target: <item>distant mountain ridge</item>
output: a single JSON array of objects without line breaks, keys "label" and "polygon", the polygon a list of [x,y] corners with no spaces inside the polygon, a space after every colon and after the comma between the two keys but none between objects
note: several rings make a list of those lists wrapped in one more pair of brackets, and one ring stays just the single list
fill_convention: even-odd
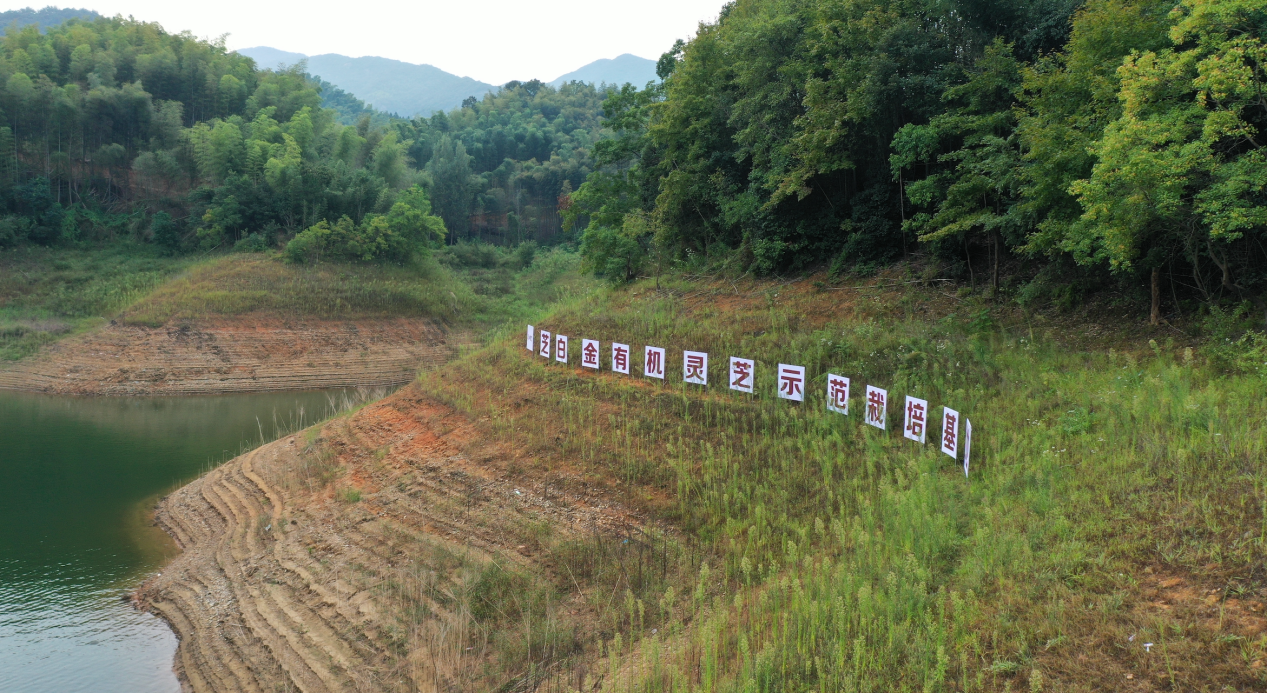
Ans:
[{"label": "distant mountain ridge", "polygon": [[446,111],[459,106],[463,99],[472,96],[479,98],[485,93],[496,90],[496,86],[465,77],[457,76],[430,65],[420,65],[379,57],[364,57],[354,58],[337,54],[327,54],[311,56],[262,46],[240,49],[236,52],[254,59],[260,68],[274,69],[282,65],[292,65],[302,60],[307,60],[307,72],[342,89],[377,110],[407,117],[418,115],[427,116],[436,111]]},{"label": "distant mountain ridge", "polygon": [[[239,54],[252,58],[261,69],[273,69],[307,60],[307,72],[333,85],[378,111],[408,117],[417,115],[428,116],[437,111],[447,111],[460,106],[467,97],[481,98],[485,93],[498,90],[498,86],[455,75],[430,65],[409,63],[380,57],[354,58],[337,54],[308,55],[261,46],[236,50]],[[572,80],[596,84],[621,84],[629,82],[640,88],[650,81],[656,80],[655,61],[625,53],[613,59],[600,59],[548,82],[555,88]]]},{"label": "distant mountain ridge", "polygon": [[604,83],[621,85],[627,82],[641,89],[650,81],[658,81],[656,70],[656,61],[626,53],[611,59],[599,59],[574,71],[561,76],[548,84],[557,87],[572,81],[591,83],[596,85]]},{"label": "distant mountain ridge", "polygon": [[49,27],[56,26],[71,18],[96,19],[102,16],[96,12],[88,9],[61,8],[47,6],[37,11],[30,7],[0,12],[0,31],[16,22],[19,27],[33,24],[37,25],[42,34]]}]

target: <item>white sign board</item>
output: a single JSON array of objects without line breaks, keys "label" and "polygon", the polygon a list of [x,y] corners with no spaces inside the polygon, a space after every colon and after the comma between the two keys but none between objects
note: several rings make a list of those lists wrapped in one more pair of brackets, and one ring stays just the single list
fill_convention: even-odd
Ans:
[{"label": "white sign board", "polygon": [[904,437],[923,444],[926,439],[928,406],[926,401],[908,395],[906,399]]},{"label": "white sign board", "polygon": [[730,357],[729,377],[730,389],[752,394],[754,390],[754,379],[755,361],[741,358]]},{"label": "white sign board", "polygon": [[779,398],[797,401],[803,401],[804,397],[805,373],[805,367],[785,364],[778,364],[778,394]]},{"label": "white sign board", "polygon": [[530,351],[534,351],[536,347],[535,343],[534,326],[528,324],[527,329],[527,335],[526,348]]},{"label": "white sign board", "polygon": [[666,353],[664,348],[646,346],[644,354],[644,375],[648,377],[652,377],[664,379],[666,366],[665,357]]},{"label": "white sign board", "polygon": [[557,335],[556,340],[555,359],[560,362],[567,363],[568,359],[568,337],[563,335]]},{"label": "white sign board", "polygon": [[707,385],[708,354],[703,352],[684,351],[683,360],[683,375],[684,382],[702,385]]},{"label": "white sign board", "polygon": [[887,401],[887,391],[868,384],[866,392],[866,408],[864,422],[882,430],[886,428]]},{"label": "white sign board", "polygon": [[625,344],[613,343],[611,349],[611,355],[612,371],[618,373],[628,375],[630,372],[630,350],[629,346]]},{"label": "white sign board", "polygon": [[848,416],[850,378],[829,373],[827,377],[827,410]]},{"label": "white sign board", "polygon": [[543,330],[539,331],[539,355],[545,358],[550,358],[552,341],[550,332]]},{"label": "white sign board", "polygon": [[942,416],[943,427],[941,439],[941,451],[957,460],[958,454],[959,442],[958,438],[959,424],[959,413],[947,407],[943,407],[943,418]]},{"label": "white sign board", "polygon": [[599,369],[600,348],[598,340],[583,339],[581,365],[586,368]]},{"label": "white sign board", "polygon": [[966,478],[969,471],[969,462],[971,446],[972,427],[970,420],[965,420],[965,434],[963,440],[964,461],[963,465]]}]

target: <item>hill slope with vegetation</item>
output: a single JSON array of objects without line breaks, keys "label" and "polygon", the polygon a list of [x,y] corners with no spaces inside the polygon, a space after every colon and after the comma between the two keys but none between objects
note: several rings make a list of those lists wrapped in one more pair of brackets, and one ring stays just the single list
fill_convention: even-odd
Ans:
[{"label": "hill slope with vegetation", "polygon": [[[324,691],[359,681],[365,690],[750,691],[1257,690],[1267,683],[1267,584],[1262,573],[1267,517],[1262,351],[1228,349],[1224,342],[1150,341],[1150,329],[1120,330],[1128,305],[1080,319],[1003,307],[941,283],[921,287],[918,267],[833,289],[815,281],[700,280],[674,275],[577,295],[533,322],[551,332],[635,345],[631,376],[581,368],[577,348],[566,365],[525,350],[521,326],[375,405],[247,455],[164,501],[159,515],[187,552],[141,592],[181,633],[179,660],[197,676],[233,670],[266,688],[297,684]],[[895,406],[886,432],[862,424],[860,392],[867,383],[957,409],[974,424],[970,473],[936,447],[903,439]],[[777,363],[803,364],[809,374],[804,404],[776,398],[773,374]],[[727,390],[724,363],[731,354],[756,359],[758,382],[754,396]],[[854,400],[848,417],[826,410],[823,395],[827,371],[854,378]],[[710,387],[680,383],[683,348],[711,353]],[[641,377],[641,343],[668,348],[669,380]],[[221,614],[207,594],[241,594],[242,613]],[[207,680],[199,690],[228,690],[249,684]]]},{"label": "hill slope with vegetation", "polygon": [[1260,131],[1267,123],[1262,97],[1267,6],[1235,0],[1117,0],[935,3],[735,0],[689,42],[675,46],[658,64],[664,84],[645,91],[625,90],[605,104],[605,120],[618,137],[594,150],[599,169],[573,197],[571,213],[584,232],[591,268],[618,279],[636,276],[667,260],[707,257],[761,273],[798,271],[819,266],[868,272],[918,250],[941,260],[949,273],[1030,304],[1073,301],[1102,288],[1122,288],[1148,307],[1154,324],[1219,301],[1251,301],[1267,316],[1267,202]]}]

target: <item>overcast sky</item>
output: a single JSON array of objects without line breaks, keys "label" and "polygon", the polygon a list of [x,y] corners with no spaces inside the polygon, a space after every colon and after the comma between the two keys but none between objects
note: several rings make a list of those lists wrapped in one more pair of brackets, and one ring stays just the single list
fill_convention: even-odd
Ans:
[{"label": "overcast sky", "polygon": [[[655,60],[678,38],[690,38],[701,20],[714,21],[724,1],[720,0],[454,0],[323,2],[290,2],[231,0],[192,2],[184,0],[69,0],[58,5],[89,8],[109,17],[118,14],[159,23],[170,32],[188,30],[201,38],[228,34],[229,49],[262,45],[310,55],[336,53],[353,56],[376,55],[414,63],[424,63],[493,84],[536,78],[548,81],[599,58],[611,58],[626,52]],[[0,10],[43,5],[37,0],[0,0]]]}]

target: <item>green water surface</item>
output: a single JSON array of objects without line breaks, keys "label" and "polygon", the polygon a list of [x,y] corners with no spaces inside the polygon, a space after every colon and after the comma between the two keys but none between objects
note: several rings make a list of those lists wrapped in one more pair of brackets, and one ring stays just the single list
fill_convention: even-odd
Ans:
[{"label": "green water surface", "polygon": [[152,525],[152,506],[163,494],[247,448],[329,415],[336,397],[328,392],[153,398],[74,398],[0,392],[0,691],[7,693],[63,692],[176,693],[180,688],[170,668],[177,639],[162,621],[135,610],[124,600],[127,594],[176,552],[169,538]]}]

